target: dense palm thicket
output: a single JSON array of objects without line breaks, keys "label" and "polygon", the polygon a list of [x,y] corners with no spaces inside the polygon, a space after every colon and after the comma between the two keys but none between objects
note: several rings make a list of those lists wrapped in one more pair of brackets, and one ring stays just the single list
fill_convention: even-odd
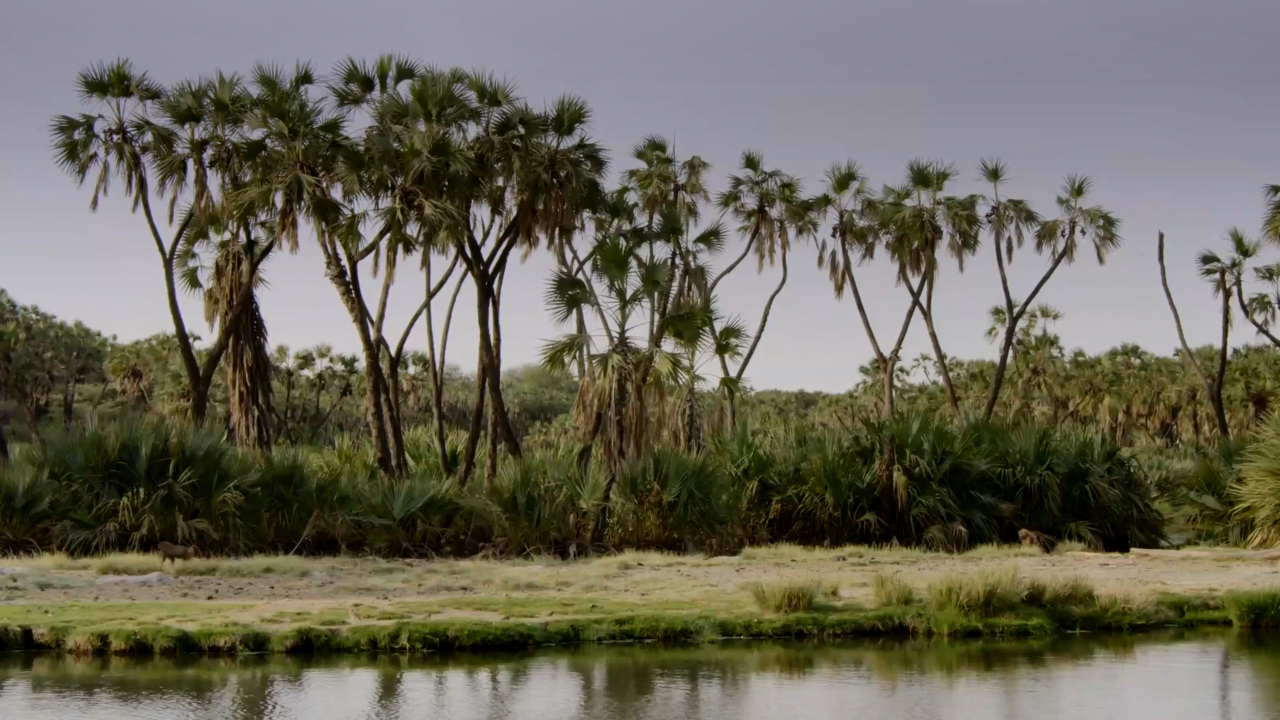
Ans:
[{"label": "dense palm thicket", "polygon": [[[721,183],[699,156],[680,157],[662,137],[643,138],[619,172],[590,134],[591,109],[570,95],[537,109],[497,77],[384,56],[370,62],[348,59],[323,78],[309,66],[256,68],[248,77],[220,73],[163,86],[124,60],[88,68],[77,79],[85,111],[52,120],[55,160],[99,202],[121,190],[157,254],[173,331],[125,344],[0,295],[0,415],[0,466],[0,541],[10,550],[50,548],[89,553],[176,539],[226,551],[430,553],[580,551],[626,546],[720,550],[757,542],[896,542],[951,549],[1014,537],[1021,526],[1116,550],[1165,540],[1167,516],[1196,540],[1269,542],[1266,497],[1241,493],[1248,478],[1264,476],[1266,440],[1244,447],[1271,410],[1280,344],[1271,330],[1280,296],[1280,266],[1261,262],[1262,242],[1280,240],[1280,186],[1269,187],[1261,241],[1232,230],[1229,255],[1205,251],[1198,262],[1223,318],[1220,342],[1196,350],[1186,340],[1168,280],[1163,283],[1182,346],[1173,358],[1126,346],[1096,356],[1067,351],[1051,327],[1061,314],[1037,299],[1056,274],[1086,254],[1100,262],[1121,247],[1120,220],[1095,201],[1089,178],[1068,175],[1048,216],[1011,194],[1009,169],[997,159],[980,163],[981,193],[960,194],[961,173],[944,162],[912,160],[898,183],[877,188],[854,161],[835,163],[815,192],[750,150]],[[842,394],[760,392],[749,387],[749,367],[798,256],[814,256],[837,297],[850,299],[873,354]],[[271,347],[258,303],[270,266],[313,243],[358,340],[359,353]],[[987,255],[1002,279],[987,331],[996,360],[966,361],[946,355],[932,314],[938,283]],[[504,281],[534,252],[554,259],[544,305],[564,332],[544,345],[538,367],[503,368],[502,319]],[[722,309],[717,290],[724,278],[753,267],[772,283],[755,314],[745,319]],[[899,324],[875,328],[858,278],[891,272],[908,304]],[[397,280],[422,288],[420,305],[403,328],[388,322],[388,296]],[[1024,299],[1010,292],[1013,258],[1031,251],[1044,260]],[[183,291],[203,298],[208,339],[198,338],[178,300]],[[476,344],[478,363],[471,372],[448,363],[448,348],[461,335]],[[1238,316],[1270,344],[1230,348],[1230,332]],[[907,361],[901,350],[912,328],[927,334],[932,353]],[[459,297],[475,301],[475,329],[453,326]]]}]

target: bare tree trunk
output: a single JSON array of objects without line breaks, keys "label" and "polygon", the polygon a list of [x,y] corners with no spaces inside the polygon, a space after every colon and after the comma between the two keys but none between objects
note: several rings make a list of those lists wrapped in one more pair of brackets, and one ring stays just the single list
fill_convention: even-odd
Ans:
[{"label": "bare tree trunk", "polygon": [[[1224,441],[1229,439],[1229,428],[1226,421],[1220,390],[1207,374],[1194,355],[1186,339],[1181,320],[1168,283],[1164,255],[1164,235],[1162,231],[1158,233],[1158,263],[1160,270],[1162,286],[1175,323],[1176,329],[1186,362],[1190,364],[1203,383],[1210,400],[1217,424],[1220,437]],[[1219,361],[1219,377],[1224,377],[1226,368],[1226,346],[1229,329],[1229,289],[1224,289],[1225,298],[1223,316],[1222,349]]]}]

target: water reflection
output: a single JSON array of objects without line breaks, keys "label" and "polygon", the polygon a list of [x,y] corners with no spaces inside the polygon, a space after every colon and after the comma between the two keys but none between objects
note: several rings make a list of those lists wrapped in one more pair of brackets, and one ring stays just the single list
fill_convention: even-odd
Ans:
[{"label": "water reflection", "polygon": [[844,717],[935,718],[1100,718],[1104,717],[1243,718],[1280,716],[1280,638],[1198,634],[1140,638],[1068,639],[1034,642],[888,642],[849,644],[762,644],[728,643],[697,647],[612,646],[511,656],[400,657],[323,659],[270,658],[149,660],[39,656],[0,657],[0,718],[207,718],[476,718],[563,719],[730,718],[740,720]]}]

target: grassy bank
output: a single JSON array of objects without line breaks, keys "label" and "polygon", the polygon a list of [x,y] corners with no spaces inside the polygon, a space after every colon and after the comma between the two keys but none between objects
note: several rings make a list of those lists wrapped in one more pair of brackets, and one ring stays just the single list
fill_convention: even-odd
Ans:
[{"label": "grassy bank", "polygon": [[[943,611],[923,606],[837,610],[788,614],[738,614],[643,612],[553,620],[478,620],[463,618],[356,624],[338,628],[304,624],[287,628],[215,626],[186,629],[153,622],[156,609],[131,606],[101,608],[105,615],[118,615],[120,620],[98,622],[73,607],[55,606],[43,609],[44,618],[0,626],[0,649],[14,651],[63,651],[74,654],[227,654],[250,653],[407,653],[502,650],[581,643],[650,641],[702,642],[733,638],[785,639],[831,639],[856,637],[921,636],[971,637],[975,636],[1028,637],[1078,631],[1125,632],[1172,626],[1230,625],[1233,612],[1222,602],[1172,597],[1146,607],[1103,602],[1090,606],[1043,608],[1023,605],[989,618],[977,613]],[[207,609],[197,602],[165,608],[175,615],[200,615]]]},{"label": "grassy bank", "polygon": [[[777,545],[728,558],[639,553],[579,562],[394,561],[346,558],[280,558],[210,559],[178,564],[172,575],[155,576],[158,559],[134,554],[83,560],[51,555],[16,561],[0,579],[0,649],[95,654],[402,653],[509,650],[543,646],[636,641],[704,642],[730,638],[827,639],[862,637],[1041,637],[1074,632],[1131,632],[1173,626],[1233,625],[1244,628],[1280,625],[1280,591],[1241,581],[1259,576],[1254,564],[1238,559],[1216,560],[1201,553],[1178,559],[1072,553],[1047,556],[1018,547],[990,547],[959,555],[897,549],[843,548],[820,551]],[[1149,574],[1167,576],[1171,566],[1183,567],[1186,582],[1176,588],[1148,581]]]}]

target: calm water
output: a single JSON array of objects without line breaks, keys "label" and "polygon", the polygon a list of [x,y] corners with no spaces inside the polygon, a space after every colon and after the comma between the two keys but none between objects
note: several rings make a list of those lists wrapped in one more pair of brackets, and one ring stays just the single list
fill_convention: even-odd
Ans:
[{"label": "calm water", "polygon": [[1187,719],[1280,717],[1280,638],[1195,635],[1086,641],[803,645],[728,644],[679,648],[621,646],[501,657],[461,657],[434,661],[399,658],[307,661],[263,658],[188,661],[103,659],[79,660],[39,656],[0,656],[0,718],[108,718],[115,720],[158,718],[414,718],[547,720],[565,718],[600,720],[683,718],[813,720],[819,718],[976,718]]}]

